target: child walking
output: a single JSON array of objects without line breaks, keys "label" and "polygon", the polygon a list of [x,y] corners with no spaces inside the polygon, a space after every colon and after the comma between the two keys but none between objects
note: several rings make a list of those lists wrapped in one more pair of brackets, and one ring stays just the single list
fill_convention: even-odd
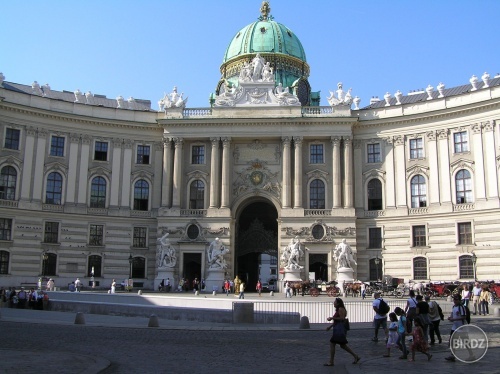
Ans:
[{"label": "child walking", "polygon": [[413,342],[411,345],[412,358],[407,360],[411,362],[415,360],[415,355],[416,351],[423,353],[427,356],[429,362],[433,356],[427,352],[429,348],[427,341],[424,340],[424,334],[422,326],[422,323],[418,317],[414,321],[414,329],[410,335],[413,335]]},{"label": "child walking", "polygon": [[406,338],[406,317],[405,313],[403,309],[399,307],[396,307],[394,311],[399,318],[398,325],[398,337],[397,344],[398,346],[401,350],[403,354],[398,358],[403,359],[407,359],[408,351],[406,347],[405,336]]},{"label": "child walking", "polygon": [[398,338],[398,319],[396,313],[393,312],[389,314],[390,323],[389,328],[388,327],[389,333],[388,340],[386,345],[387,349],[387,353],[382,356],[385,357],[390,357],[391,348],[393,348],[397,346]]}]

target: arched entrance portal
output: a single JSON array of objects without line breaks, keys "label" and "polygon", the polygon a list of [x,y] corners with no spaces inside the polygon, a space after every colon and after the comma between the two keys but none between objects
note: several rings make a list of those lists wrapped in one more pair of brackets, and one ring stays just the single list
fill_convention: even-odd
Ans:
[{"label": "arched entrance portal", "polygon": [[250,292],[254,291],[257,282],[260,278],[262,282],[268,282],[273,279],[277,279],[278,255],[278,226],[277,222],[278,214],[274,206],[269,203],[262,201],[258,201],[250,204],[243,209],[237,221],[236,229],[235,274],[246,283],[246,289]]}]

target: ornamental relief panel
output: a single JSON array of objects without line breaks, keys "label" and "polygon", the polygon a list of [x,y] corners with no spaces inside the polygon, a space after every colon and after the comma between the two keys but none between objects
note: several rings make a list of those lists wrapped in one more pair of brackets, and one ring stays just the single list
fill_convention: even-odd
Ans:
[{"label": "ornamental relief panel", "polygon": [[[321,220],[316,220],[314,223],[307,227],[302,227],[298,229],[295,229],[291,227],[285,227],[281,229],[285,234],[288,237],[292,238],[297,236],[305,242],[321,242],[332,243],[336,241],[339,237],[350,237],[354,238],[356,234],[356,229],[353,227],[349,227],[342,229],[333,226],[329,226]],[[318,225],[321,225],[323,228],[323,236],[319,238],[315,238],[313,235],[313,228]]]},{"label": "ornamental relief panel", "polygon": [[257,156],[259,160],[269,165],[276,165],[280,164],[281,156],[281,148],[279,144],[273,143],[263,143],[257,139],[249,143],[243,143],[235,144],[233,153],[234,163],[236,165],[246,165]]},{"label": "ornamental relief panel", "polygon": [[255,159],[248,162],[246,167],[242,167],[239,171],[235,169],[235,175],[232,192],[234,197],[250,192],[257,194],[264,191],[273,195],[280,199],[281,197],[281,190],[282,188],[279,171],[274,171],[266,165],[267,163],[259,159]]}]

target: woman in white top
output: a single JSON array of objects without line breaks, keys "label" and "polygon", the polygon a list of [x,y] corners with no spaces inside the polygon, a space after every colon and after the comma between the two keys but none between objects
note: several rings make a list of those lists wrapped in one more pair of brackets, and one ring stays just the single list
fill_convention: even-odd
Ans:
[{"label": "woman in white top", "polygon": [[463,305],[468,307],[470,299],[471,291],[470,293],[469,286],[466,284],[465,283],[462,287],[461,295],[462,303]]}]

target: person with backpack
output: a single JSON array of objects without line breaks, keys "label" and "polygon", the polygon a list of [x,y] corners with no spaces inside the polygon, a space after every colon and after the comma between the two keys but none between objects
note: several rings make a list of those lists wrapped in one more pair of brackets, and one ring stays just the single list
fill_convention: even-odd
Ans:
[{"label": "person with backpack", "polygon": [[[453,323],[450,334],[450,345],[451,343],[452,337],[455,332],[459,327],[463,326],[466,322],[466,310],[461,301],[461,296],[457,293],[453,298],[453,302],[454,304],[450,315],[448,318],[449,321]],[[445,360],[453,362],[455,361],[455,357],[453,354],[445,358]]]},{"label": "person with backpack", "polygon": [[431,296],[425,296],[425,299],[429,306],[429,317],[431,321],[431,325],[429,326],[430,340],[431,340],[430,345],[435,345],[435,336],[437,336],[439,344],[441,344],[442,340],[440,331],[439,326],[441,320],[444,320],[444,316],[441,308],[437,302],[433,300],[431,301]]},{"label": "person with backpack", "polygon": [[386,342],[388,339],[387,316],[388,312],[389,314],[390,309],[387,303],[380,297],[382,293],[378,292],[374,292],[374,300],[372,304],[373,308],[375,312],[374,321],[374,338],[372,338],[372,342],[378,342],[378,332],[381,326],[384,330]]}]

